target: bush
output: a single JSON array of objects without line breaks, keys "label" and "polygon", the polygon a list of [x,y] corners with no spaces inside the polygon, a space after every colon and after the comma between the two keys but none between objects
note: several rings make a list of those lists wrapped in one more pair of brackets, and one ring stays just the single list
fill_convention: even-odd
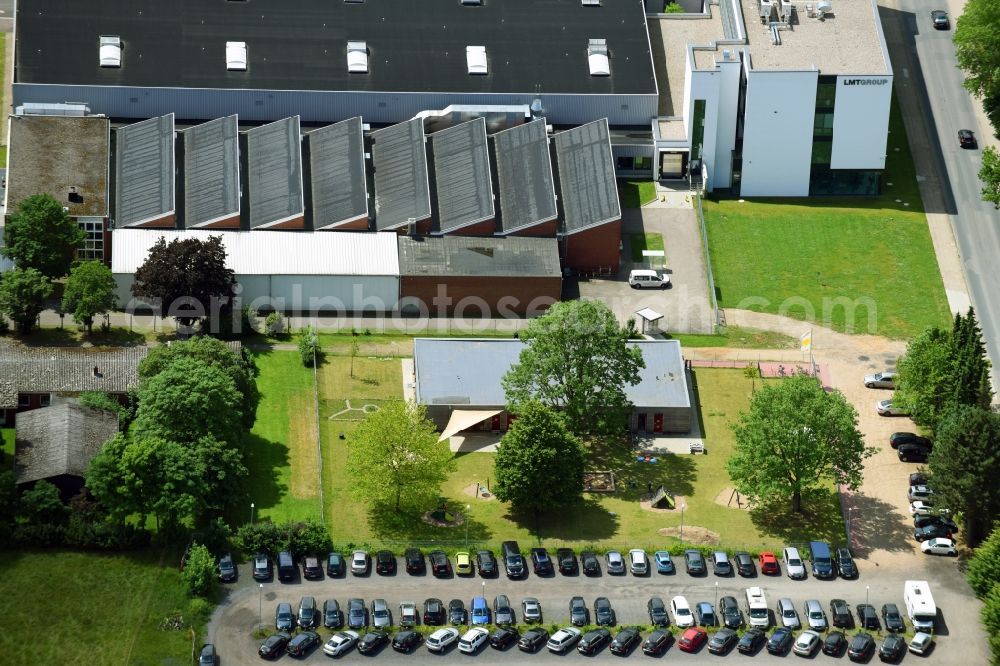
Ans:
[{"label": "bush", "polygon": [[62,545],[65,540],[65,530],[62,525],[44,524],[37,524],[28,523],[15,526],[13,533],[13,539],[16,543],[24,545],[33,545],[46,547],[50,547]]},{"label": "bush", "polygon": [[317,522],[309,521],[286,524],[288,536],[288,548],[298,558],[310,552],[321,556],[328,552],[332,549],[332,543],[328,532],[325,526]]},{"label": "bush", "polygon": [[183,580],[190,596],[196,597],[209,598],[214,592],[217,585],[215,559],[209,550],[204,545],[196,544],[189,551],[182,575]]},{"label": "bush", "polygon": [[978,598],[983,599],[1000,583],[1000,531],[995,523],[993,530],[989,536],[976,550],[968,565],[966,576],[968,581]]},{"label": "bush", "polygon": [[300,332],[299,336],[298,349],[302,363],[307,367],[313,367],[320,362],[321,352],[317,332],[311,327],[307,327]]},{"label": "bush", "polygon": [[265,330],[266,334],[275,336],[285,334],[285,322],[280,312],[272,312],[265,318]]},{"label": "bush", "polygon": [[259,552],[274,554],[285,549],[291,551],[296,558],[309,553],[314,553],[321,556],[333,549],[326,526],[314,521],[303,522],[289,522],[278,525],[266,522],[244,525],[238,529],[233,540],[234,545],[247,557]]},{"label": "bush", "polygon": [[675,2],[668,2],[664,8],[664,13],[671,14],[676,14],[685,13],[686,11],[681,5]]},{"label": "bush", "polygon": [[230,540],[232,536],[232,531],[222,518],[214,518],[203,528],[194,535],[194,540],[208,548],[212,552],[220,553],[230,549]]},{"label": "bush", "polygon": [[193,627],[199,627],[207,623],[211,616],[214,610],[214,604],[210,601],[199,597],[190,599],[188,610],[188,624]]},{"label": "bush", "polygon": [[109,394],[102,392],[85,392],[80,394],[78,401],[81,405],[93,408],[111,411],[117,414],[119,422],[119,431],[126,432],[134,416],[130,395],[129,406],[122,405],[119,401],[113,398]]},{"label": "bush", "polygon": [[65,523],[69,514],[69,507],[63,504],[58,490],[55,485],[45,480],[41,480],[36,482],[34,487],[24,492],[21,496],[19,503],[19,513],[23,521],[36,525],[61,525]]},{"label": "bush", "polygon": [[249,557],[260,552],[273,554],[281,549],[283,536],[275,524],[268,522],[259,522],[240,526],[233,538],[233,544],[243,555]]}]

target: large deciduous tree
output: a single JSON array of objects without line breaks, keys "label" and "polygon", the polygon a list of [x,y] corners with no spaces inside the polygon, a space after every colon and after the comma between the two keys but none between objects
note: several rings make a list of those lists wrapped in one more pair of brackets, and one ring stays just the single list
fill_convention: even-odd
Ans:
[{"label": "large deciduous tree", "polygon": [[216,311],[228,311],[236,282],[233,271],[226,267],[226,252],[220,237],[212,236],[203,241],[197,238],[173,239],[169,244],[162,236],[151,249],[146,260],[136,272],[131,290],[134,296],[159,303],[161,316],[174,316],[182,326],[189,326],[195,321]]},{"label": "large deciduous tree", "polygon": [[359,425],[350,438],[346,467],[355,496],[371,505],[392,508],[398,512],[404,505],[414,508],[433,502],[454,463],[448,445],[438,441],[439,436],[433,423],[426,419],[423,407],[395,399],[383,404],[378,411],[369,414]]},{"label": "large deciduous tree", "polygon": [[826,392],[816,379],[805,375],[796,375],[765,386],[752,395],[749,411],[742,413],[732,427],[736,440],[735,454],[725,464],[736,488],[755,503],[777,498],[790,500],[792,511],[802,512],[802,493],[827,481],[834,481],[856,490],[862,481],[863,460],[875,452],[874,448],[866,447],[857,426],[857,413],[839,392]]},{"label": "large deciduous tree", "polygon": [[995,523],[989,535],[976,549],[969,561],[966,571],[966,578],[978,598],[982,599],[993,589],[1000,584],[1000,523]]},{"label": "large deciduous tree", "polygon": [[978,173],[978,175],[983,184],[981,192],[982,200],[992,203],[996,209],[1000,209],[1000,155],[992,146],[988,146],[983,150],[982,157],[982,165]]},{"label": "large deciduous tree", "polygon": [[94,317],[110,312],[117,306],[116,284],[110,269],[104,263],[97,261],[85,261],[73,268],[66,282],[62,303],[63,311],[71,313],[76,321],[85,325],[89,334],[92,330]]},{"label": "large deciduous tree", "polygon": [[[966,74],[964,85],[966,89],[990,105],[1000,94],[1000,21],[998,21],[996,3],[992,0],[971,0],[964,5],[962,15],[958,18],[954,35],[954,42],[959,66]],[[1000,131],[1000,127],[994,126],[994,131]]]},{"label": "large deciduous tree", "polygon": [[561,414],[538,402],[528,402],[523,404],[516,420],[504,435],[498,448],[495,463],[496,482],[493,489],[497,499],[510,502],[514,511],[536,514],[551,510],[558,510],[578,502],[583,492],[583,475],[585,464],[585,451],[578,438],[569,431]]},{"label": "large deciduous tree", "polygon": [[520,413],[524,404],[536,400],[552,408],[562,410],[569,428],[579,436],[617,434],[623,431],[632,406],[625,392],[625,386],[637,384],[639,370],[645,367],[641,352],[628,344],[628,333],[618,323],[610,309],[601,302],[581,300],[556,303],[541,317],[532,321],[519,335],[526,344],[517,362],[502,379],[509,409],[514,413]]},{"label": "large deciduous tree", "polygon": [[57,279],[67,274],[76,256],[76,251],[87,235],[68,214],[59,202],[49,194],[40,194],[28,197],[19,204],[17,211],[9,215],[4,232],[5,245],[0,252],[14,261],[18,268],[34,268],[50,279]]},{"label": "large deciduous tree", "polygon": [[48,278],[34,268],[17,268],[0,275],[0,315],[5,315],[14,321],[15,327],[20,333],[28,333],[32,331],[41,312],[45,309],[46,301],[52,294],[52,286]]}]

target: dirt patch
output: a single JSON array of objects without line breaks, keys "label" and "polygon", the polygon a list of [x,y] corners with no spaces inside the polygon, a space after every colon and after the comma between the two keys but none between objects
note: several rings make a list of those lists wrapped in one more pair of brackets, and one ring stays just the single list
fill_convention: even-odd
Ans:
[{"label": "dirt patch", "polygon": [[[713,531],[703,527],[685,525],[683,529],[683,543],[697,545],[708,545],[712,546],[720,544],[720,535]],[[680,527],[668,527],[662,528],[657,531],[659,535],[681,539]]]},{"label": "dirt patch", "polygon": [[750,506],[745,497],[736,493],[733,488],[725,488],[714,498],[714,502],[718,505],[729,508],[745,510],[749,510]]},{"label": "dirt patch", "polygon": [[308,395],[295,396],[289,402],[289,426],[288,441],[290,468],[289,490],[292,496],[299,499],[309,499],[318,497],[318,487],[315,414],[313,407],[311,391]]},{"label": "dirt patch", "polygon": [[494,495],[490,492],[481,483],[474,483],[464,487],[462,490],[463,494],[483,500],[489,501],[494,499]]}]

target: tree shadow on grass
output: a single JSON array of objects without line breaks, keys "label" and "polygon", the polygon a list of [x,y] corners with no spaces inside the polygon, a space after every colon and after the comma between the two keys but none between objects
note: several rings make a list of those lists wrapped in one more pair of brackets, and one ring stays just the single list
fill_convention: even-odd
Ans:
[{"label": "tree shadow on grass", "polygon": [[596,497],[585,494],[584,498],[575,505],[556,511],[542,513],[537,516],[530,514],[516,514],[509,511],[504,517],[537,537],[541,541],[546,539],[565,540],[580,540],[597,541],[610,538],[617,533],[619,525],[619,517],[602,506]]},{"label": "tree shadow on grass", "polygon": [[395,541],[461,544],[467,540],[471,544],[488,541],[493,538],[492,529],[484,523],[467,517],[464,522],[451,526],[438,526],[427,523],[423,519],[424,513],[432,509],[431,504],[423,508],[416,506],[403,506],[397,511],[393,504],[375,504],[368,509],[368,523],[373,533],[377,538],[387,541]]},{"label": "tree shadow on grass", "polygon": [[777,500],[758,505],[751,509],[750,514],[752,522],[761,534],[776,538],[788,544],[802,544],[816,539],[837,545],[844,544],[846,539],[844,524],[836,491],[831,489],[814,489],[804,493],[802,499],[803,513],[792,512],[790,500]]},{"label": "tree shadow on grass", "polygon": [[638,501],[643,495],[656,490],[661,484],[669,494],[685,496],[693,495],[696,476],[696,467],[694,459],[690,456],[666,453],[657,456],[657,464],[638,461],[638,452],[625,441],[610,441],[603,440],[590,442],[588,447],[590,451],[588,470],[609,470],[615,473],[617,489],[614,496],[622,499]]},{"label": "tree shadow on grass", "polygon": [[289,450],[286,444],[268,440],[252,432],[244,435],[244,464],[248,472],[243,484],[246,492],[245,498],[233,502],[226,516],[231,520],[235,518],[234,524],[242,524],[246,519],[246,508],[252,500],[257,510],[273,508],[280,504],[289,491],[287,484],[278,480],[277,470],[289,466]]}]

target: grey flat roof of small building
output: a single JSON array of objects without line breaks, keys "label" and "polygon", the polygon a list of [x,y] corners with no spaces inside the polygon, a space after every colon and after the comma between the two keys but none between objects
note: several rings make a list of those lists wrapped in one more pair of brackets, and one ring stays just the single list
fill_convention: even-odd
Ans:
[{"label": "grey flat roof of small building", "polygon": [[351,221],[368,215],[368,200],[365,165],[362,118],[356,117],[307,133],[311,172],[312,217],[315,229],[333,228],[342,223]]},{"label": "grey flat roof of small building", "polygon": [[[414,359],[416,375],[416,398],[419,405],[449,405],[459,407],[503,407],[507,402],[500,380],[517,361],[526,343],[515,339],[416,338],[414,342]],[[625,386],[626,397],[638,408],[691,406],[680,343],[675,340],[641,340],[627,343],[641,350],[646,367],[640,371],[637,384]]]},{"label": "grey flat roof of small building", "polygon": [[16,482],[20,484],[63,475],[84,476],[91,460],[102,448],[105,443],[117,435],[119,427],[117,414],[109,411],[85,407],[75,403],[66,403],[28,411],[17,416],[15,437],[16,443],[16,456],[15,460]]},{"label": "grey flat roof of small building", "polygon": [[495,154],[500,203],[500,233],[509,233],[554,219],[558,215],[545,119],[541,118],[531,122],[492,134]]},{"label": "grey flat roof of small building", "polygon": [[622,218],[610,142],[607,118],[596,121],[555,134],[554,139],[556,151],[559,185],[564,216],[563,231],[569,234]]},{"label": "grey flat roof of small building", "polygon": [[479,118],[430,134],[430,141],[433,158],[438,214],[436,231],[443,233],[453,232],[476,223],[495,218],[495,213],[485,119]]},{"label": "grey flat roof of small building", "polygon": [[[21,201],[34,194],[49,193],[69,209],[69,214],[75,216],[108,216],[108,191],[110,122],[106,117],[90,116],[11,116],[9,122],[10,132],[8,154],[11,177],[7,179],[7,214],[16,212]],[[75,187],[78,198],[68,199],[69,187]]]},{"label": "grey flat roof of small building", "polygon": [[[639,0],[605,0],[598,6],[583,6],[580,0],[485,0],[481,6],[465,6],[457,0],[436,0],[415,5],[411,0],[371,0],[354,4],[339,0],[252,0],[245,2],[194,0],[18,0],[15,83],[230,89],[490,93],[655,94],[656,89],[643,5]],[[590,76],[587,47],[590,38],[605,38],[611,53],[611,76]],[[101,35],[119,35],[123,43],[121,68],[99,68],[98,41]],[[369,74],[347,73],[346,46],[347,40],[366,40],[369,51]],[[246,41],[249,64],[246,71],[226,71],[225,41]],[[487,48],[489,72],[485,77],[468,75],[465,47],[479,44]]]},{"label": "grey flat roof of small building", "polygon": [[175,195],[174,114],[169,114],[121,127],[115,130],[115,222],[118,227],[138,225],[173,214],[175,210]]},{"label": "grey flat roof of small building", "polygon": [[490,278],[497,277],[560,277],[561,273],[557,240],[553,238],[511,237],[450,236],[413,238],[402,236],[398,239],[400,276],[466,276]]},{"label": "grey flat roof of small building", "polygon": [[426,152],[422,119],[416,118],[371,133],[372,149],[372,166],[374,173],[375,201],[375,217],[378,230],[393,230],[407,224],[410,219],[417,221],[428,218],[431,213]]},{"label": "grey flat roof of small building", "polygon": [[240,209],[240,183],[238,133],[238,116],[232,115],[192,127],[183,131],[184,145],[184,180],[185,222],[188,227],[206,224],[237,215]]},{"label": "grey flat roof of small building", "polygon": [[251,228],[267,227],[304,215],[304,202],[302,168],[300,121],[298,115],[258,127],[247,131],[247,158],[249,201],[249,224]]}]

